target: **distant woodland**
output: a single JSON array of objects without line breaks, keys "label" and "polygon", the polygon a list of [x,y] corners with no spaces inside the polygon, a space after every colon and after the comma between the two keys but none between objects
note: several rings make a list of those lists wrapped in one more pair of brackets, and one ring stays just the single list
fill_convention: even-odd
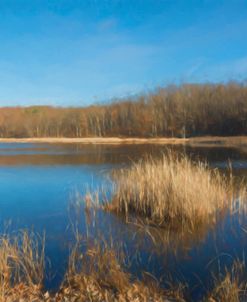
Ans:
[{"label": "distant woodland", "polygon": [[22,107],[6,107],[0,108],[0,137],[7,138],[14,137],[18,138],[27,137],[91,137],[96,136],[151,137],[186,137],[208,135],[230,136],[247,134],[247,84],[233,82],[226,84],[187,84],[179,86],[171,86],[157,89],[150,93],[119,100],[115,100],[108,104],[85,107],[71,108],[42,106]]}]

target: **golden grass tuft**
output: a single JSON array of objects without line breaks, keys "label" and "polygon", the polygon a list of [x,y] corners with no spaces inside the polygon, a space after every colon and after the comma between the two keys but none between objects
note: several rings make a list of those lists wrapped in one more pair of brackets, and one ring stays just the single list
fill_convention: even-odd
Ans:
[{"label": "golden grass tuft", "polygon": [[137,214],[148,219],[150,223],[162,226],[174,224],[193,228],[202,222],[207,222],[211,223],[216,221],[217,214],[219,214],[226,209],[233,211],[241,206],[245,197],[245,190],[243,187],[239,192],[235,188],[232,179],[228,180],[216,169],[211,169],[203,162],[195,163],[186,157],[171,154],[163,155],[162,159],[155,159],[151,158],[135,163],[130,168],[125,168],[115,171],[113,178],[115,183],[115,192],[111,203],[105,205],[106,209],[122,213],[128,217],[129,214]]}]

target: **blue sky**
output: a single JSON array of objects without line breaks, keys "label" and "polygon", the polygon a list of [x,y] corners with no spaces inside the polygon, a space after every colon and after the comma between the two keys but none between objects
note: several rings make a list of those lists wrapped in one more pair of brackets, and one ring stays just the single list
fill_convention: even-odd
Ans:
[{"label": "blue sky", "polygon": [[0,0],[0,106],[8,106],[38,104],[46,104],[62,106],[81,106],[100,102],[113,97],[120,97],[148,90],[160,85],[189,82],[219,82],[231,80],[247,80],[247,0],[241,0],[95,0]]}]

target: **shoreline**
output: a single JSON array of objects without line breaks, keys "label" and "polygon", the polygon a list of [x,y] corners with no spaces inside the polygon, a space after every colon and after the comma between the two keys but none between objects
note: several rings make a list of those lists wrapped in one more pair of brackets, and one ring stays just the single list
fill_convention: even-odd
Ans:
[{"label": "shoreline", "polygon": [[202,137],[180,138],[131,138],[109,137],[97,137],[77,138],[55,137],[29,138],[0,138],[0,143],[36,143],[67,144],[71,144],[75,143],[84,144],[105,144],[110,145],[133,144],[149,144],[172,145],[186,145],[213,146],[247,146],[247,136],[234,136],[230,137],[208,136],[200,136]]}]

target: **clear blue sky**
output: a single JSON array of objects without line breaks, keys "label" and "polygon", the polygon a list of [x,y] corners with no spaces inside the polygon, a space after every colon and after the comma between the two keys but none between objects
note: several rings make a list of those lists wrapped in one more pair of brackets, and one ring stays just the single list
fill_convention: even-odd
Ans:
[{"label": "clear blue sky", "polygon": [[13,105],[46,104],[67,106],[86,105],[113,97],[123,96],[148,90],[158,85],[165,85],[170,83],[197,82],[212,82],[227,81],[232,79],[243,80],[247,79],[247,0],[241,0],[111,0],[0,0],[0,106]]}]

